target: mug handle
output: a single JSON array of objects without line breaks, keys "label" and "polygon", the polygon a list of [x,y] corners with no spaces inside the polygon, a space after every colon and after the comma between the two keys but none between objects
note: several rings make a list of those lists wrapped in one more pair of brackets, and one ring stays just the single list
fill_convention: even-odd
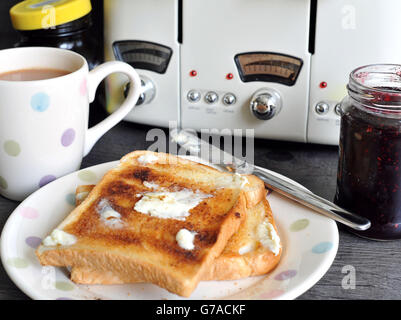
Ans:
[{"label": "mug handle", "polygon": [[89,72],[87,81],[89,102],[93,102],[95,97],[96,90],[101,81],[109,75],[117,72],[122,73],[128,76],[130,83],[130,89],[127,97],[120,107],[114,112],[101,122],[87,130],[84,151],[84,156],[86,156],[91,150],[96,142],[108,131],[123,119],[132,109],[136,104],[142,89],[141,86],[141,81],[139,76],[133,67],[126,63],[118,61],[110,61],[112,62],[107,62],[95,68]]}]

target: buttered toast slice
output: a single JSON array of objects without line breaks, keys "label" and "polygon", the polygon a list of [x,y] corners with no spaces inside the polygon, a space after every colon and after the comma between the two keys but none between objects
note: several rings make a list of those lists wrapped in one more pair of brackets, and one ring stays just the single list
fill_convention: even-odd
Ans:
[{"label": "buttered toast slice", "polygon": [[[275,268],[279,262],[282,250],[280,242],[270,206],[265,198],[252,208],[247,209],[246,219],[242,224],[238,231],[231,237],[221,255],[215,259],[213,265],[202,275],[202,280],[231,280],[266,274]],[[101,272],[97,270],[91,270],[87,268],[74,267],[71,271],[71,277],[75,282],[83,284],[123,284],[124,282],[111,272]],[[77,206],[83,200],[82,198],[90,192],[93,186],[81,186],[77,188]],[[131,275],[130,283],[144,282],[140,274]]]},{"label": "buttered toast slice", "polygon": [[75,209],[43,242],[36,252],[41,265],[78,267],[103,272],[111,272],[123,282],[130,282],[131,274],[141,274],[143,281],[150,282],[182,296],[189,296],[195,288],[203,275],[223,250],[231,236],[237,231],[241,223],[245,218],[247,202],[243,189],[245,178],[233,174],[220,172],[207,166],[167,154],[144,151],[136,151],[122,158],[118,167],[109,171],[80,206]]}]

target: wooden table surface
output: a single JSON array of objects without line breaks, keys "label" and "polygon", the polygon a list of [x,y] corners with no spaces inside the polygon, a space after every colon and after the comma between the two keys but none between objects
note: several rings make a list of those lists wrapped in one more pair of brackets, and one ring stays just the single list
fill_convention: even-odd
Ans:
[{"label": "wooden table surface", "polygon": [[[340,228],[340,240],[339,249],[335,261],[324,277],[313,287],[299,298],[302,299],[401,299],[401,272],[397,270],[401,266],[400,241],[376,242],[363,239],[344,231]],[[300,144],[262,140],[255,140],[255,163],[259,165],[283,174],[300,183],[319,195],[332,201],[335,190],[338,153],[337,147]],[[122,122],[108,133],[97,143],[92,151],[84,160],[82,166],[84,168],[101,163],[119,159],[123,155],[135,149],[145,149],[153,142],[146,142],[146,133],[151,128],[126,122]],[[2,266],[0,266],[0,299],[29,299],[11,281]],[[10,201],[0,196],[0,228],[2,229],[8,217],[19,203]],[[356,273],[356,289],[343,289],[342,282],[345,275],[342,271],[344,266],[354,266]]]}]

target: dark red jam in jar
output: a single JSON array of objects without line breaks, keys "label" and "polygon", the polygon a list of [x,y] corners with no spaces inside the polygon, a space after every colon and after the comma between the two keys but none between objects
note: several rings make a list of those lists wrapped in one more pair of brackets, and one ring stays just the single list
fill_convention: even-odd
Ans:
[{"label": "dark red jam in jar", "polygon": [[337,181],[337,187],[335,202],[342,207],[367,218],[371,221],[371,227],[365,231],[352,231],[360,235],[371,239],[382,240],[401,239],[401,65],[369,65],[355,70],[351,73],[348,86],[348,95],[343,101],[341,107],[341,128],[339,154],[340,153]]}]

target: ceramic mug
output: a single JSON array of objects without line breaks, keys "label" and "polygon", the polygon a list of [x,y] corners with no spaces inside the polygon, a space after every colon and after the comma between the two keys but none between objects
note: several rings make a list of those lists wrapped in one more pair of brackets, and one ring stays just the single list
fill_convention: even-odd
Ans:
[{"label": "ceramic mug", "polygon": [[[89,72],[85,58],[74,52],[57,48],[37,47],[0,50],[0,74],[11,71],[29,69],[59,69],[71,72],[62,76],[43,80],[25,81],[10,81],[0,80],[0,194],[10,199],[21,200],[34,191],[57,178],[80,168],[83,157],[87,155],[99,138],[124,118],[136,104],[141,90],[141,81],[135,70],[128,64],[121,62],[106,62]],[[104,120],[88,130],[89,103],[94,100],[96,89],[101,81],[110,74],[117,72],[122,73],[129,77],[131,90],[120,108]]]}]

